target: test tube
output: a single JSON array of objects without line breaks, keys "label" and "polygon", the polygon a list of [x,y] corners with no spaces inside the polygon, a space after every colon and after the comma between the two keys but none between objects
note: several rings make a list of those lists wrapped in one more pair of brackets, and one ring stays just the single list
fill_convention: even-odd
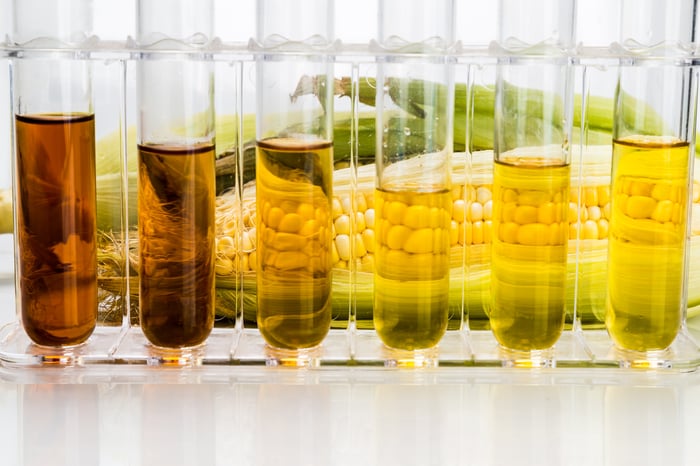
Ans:
[{"label": "test tube", "polygon": [[15,180],[16,254],[19,313],[24,330],[36,345],[48,347],[69,347],[84,343],[94,331],[97,321],[96,177],[95,164],[95,125],[93,112],[90,61],[80,57],[80,49],[92,32],[92,0],[16,0],[11,43],[23,49],[21,56],[13,61],[13,102],[15,118]]},{"label": "test tube", "polygon": [[693,22],[685,20],[695,12],[695,1],[623,2],[622,18],[633,12],[642,22],[622,22],[621,46],[628,59],[619,67],[613,121],[613,147],[611,181],[611,211],[608,250],[608,285],[605,322],[608,332],[616,347],[622,350],[652,354],[661,352],[671,345],[680,330],[686,306],[687,263],[689,226],[689,209],[692,183],[693,139],[696,100],[693,70],[672,57],[687,54],[693,35]]},{"label": "test tube", "polygon": [[[376,111],[377,145],[376,150],[375,219],[374,325],[380,339],[389,350],[420,352],[436,348],[446,331],[448,323],[450,276],[450,237],[452,194],[451,190],[453,98],[453,66],[447,54],[454,41],[454,0],[443,0],[434,2],[414,1],[379,0],[379,28],[377,42],[380,52],[376,85]],[[414,132],[424,135],[416,145]]]},{"label": "test tube", "polygon": [[[557,31],[554,36],[536,37],[537,43],[529,43],[516,36],[519,31],[500,30],[501,59],[497,71],[494,124],[493,215],[492,222],[490,323],[494,336],[506,353],[522,354],[526,360],[539,359],[543,365],[550,364],[552,357],[548,352],[561,336],[565,322],[568,243],[568,201],[570,185],[570,152],[573,99],[572,70],[566,58],[567,47],[571,45],[572,38],[558,35],[565,28],[555,23],[547,25],[546,31]],[[553,21],[571,25],[575,2],[544,1],[536,3],[539,7],[532,17],[546,17],[547,7],[562,8],[567,4],[567,14],[552,15]],[[501,15],[517,15],[516,25],[528,21],[515,6],[518,2],[502,0]]]},{"label": "test tube", "polygon": [[[333,61],[328,52],[333,40],[333,2],[324,0],[259,0],[257,4],[257,40],[262,52],[257,56],[256,199],[258,213],[256,221],[257,241],[257,325],[269,347],[280,350],[307,350],[319,346],[329,331],[331,322],[332,252],[331,229],[333,150]],[[294,91],[304,88],[314,89],[314,95],[300,95]]]},{"label": "test tube", "polygon": [[137,74],[138,108],[138,167],[139,316],[142,330],[149,342],[157,348],[171,349],[196,347],[204,343],[213,328],[215,309],[215,155],[213,63],[207,59],[205,48],[212,36],[213,4],[211,0],[140,0],[137,4],[137,41],[141,51]]}]

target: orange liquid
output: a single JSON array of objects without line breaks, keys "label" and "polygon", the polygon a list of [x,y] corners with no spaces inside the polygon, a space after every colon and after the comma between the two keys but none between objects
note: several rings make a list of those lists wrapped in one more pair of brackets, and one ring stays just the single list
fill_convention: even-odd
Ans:
[{"label": "orange liquid", "polygon": [[90,114],[42,114],[27,116],[16,116],[17,162],[17,190],[20,303],[20,314],[25,331],[36,344],[46,346],[70,346],[84,343],[95,329],[97,317],[96,181],[94,131],[94,116]]}]

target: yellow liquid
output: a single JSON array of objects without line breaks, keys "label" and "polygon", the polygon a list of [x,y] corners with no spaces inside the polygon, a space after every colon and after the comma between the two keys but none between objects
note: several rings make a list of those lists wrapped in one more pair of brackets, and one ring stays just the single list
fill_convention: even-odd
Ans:
[{"label": "yellow liquid", "polygon": [[682,317],[682,294],[687,210],[689,159],[689,143],[664,139],[636,136],[615,141],[613,146],[612,213],[610,221],[608,293],[606,304],[606,326],[611,337],[617,346],[624,349],[644,352],[665,349],[673,342],[680,328]]},{"label": "yellow liquid", "polygon": [[445,333],[448,321],[449,291],[449,237],[452,201],[450,192],[446,190],[431,192],[398,192],[375,190],[375,231],[376,241],[374,295],[374,326],[381,340],[389,347],[402,350],[416,350],[434,347]]},{"label": "yellow liquid", "polygon": [[568,224],[567,219],[570,170],[568,165],[554,165],[546,160],[506,160],[495,162],[494,171],[493,226],[491,280],[490,324],[497,341],[505,348],[521,351],[542,350],[552,347],[561,335],[565,318]]},{"label": "yellow liquid", "polygon": [[332,276],[331,235],[332,166],[333,156],[332,142],[302,140],[287,138],[260,140],[257,145],[256,190],[258,213],[256,220],[258,261],[257,270],[257,318],[258,328],[268,344],[275,348],[296,350],[320,345],[330,329],[332,308],[331,297]]}]

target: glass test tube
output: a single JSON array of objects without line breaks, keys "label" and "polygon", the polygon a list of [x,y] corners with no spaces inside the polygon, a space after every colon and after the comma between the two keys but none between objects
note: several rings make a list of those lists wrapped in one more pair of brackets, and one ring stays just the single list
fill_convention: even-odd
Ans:
[{"label": "glass test tube", "polygon": [[[565,323],[568,243],[568,201],[570,185],[570,150],[573,97],[571,69],[562,53],[571,42],[571,29],[567,34],[565,24],[572,24],[573,2],[543,1],[534,17],[538,17],[549,6],[556,7],[568,2],[568,14],[552,15],[555,21],[563,20],[564,26],[550,25],[550,29],[566,35],[537,38],[538,43],[530,44],[515,36],[507,29],[500,30],[504,59],[498,66],[496,87],[493,189],[493,218],[492,223],[490,324],[496,339],[503,349],[530,353],[551,348],[560,337]],[[515,1],[505,0],[501,2],[501,16],[519,15],[516,24],[530,20],[520,14]],[[525,59],[527,54],[536,54],[535,58]]]},{"label": "glass test tube", "polygon": [[[259,0],[257,6],[257,40],[263,51],[257,62],[257,95],[256,200],[258,212],[256,221],[257,241],[257,325],[269,347],[288,350],[306,349],[318,346],[329,332],[331,322],[332,252],[331,229],[333,146],[333,73],[332,58],[325,54],[333,41],[333,2],[324,0]],[[296,91],[311,87],[316,95],[299,95]]]},{"label": "glass test tube", "polygon": [[[97,320],[96,174],[95,167],[95,127],[92,103],[91,72],[90,61],[70,53],[81,47],[92,32],[92,0],[16,0],[14,4],[13,43],[23,48],[27,57],[14,60],[13,83],[16,145],[15,174],[17,273],[19,313],[25,332],[36,345],[51,347],[74,346],[85,342],[94,330]],[[65,49],[54,53],[36,51],[42,48]]]},{"label": "glass test tube", "polygon": [[[192,0],[164,1],[142,0],[137,3],[137,40],[142,48],[142,56],[138,63],[137,87],[139,112],[138,131],[138,151],[139,315],[143,333],[154,346],[164,348],[188,348],[203,344],[213,328],[215,309],[215,156],[213,64],[200,54],[192,55],[212,38],[213,10],[212,1]],[[159,54],[158,49],[167,49],[172,52]]]},{"label": "glass test tube", "polygon": [[378,45],[386,54],[379,59],[376,95],[377,129],[375,204],[375,225],[374,326],[382,342],[389,348],[408,351],[419,351],[436,347],[447,329],[448,319],[450,274],[450,230],[452,214],[451,169],[452,154],[453,84],[453,67],[445,55],[453,42],[454,1],[448,0],[435,2],[383,0],[379,3]]},{"label": "glass test tube", "polygon": [[659,60],[647,59],[641,67],[638,62],[620,67],[616,92],[613,125],[613,150],[611,182],[611,210],[608,257],[608,289],[606,303],[606,326],[615,345],[620,349],[641,352],[662,351],[671,345],[681,328],[686,302],[689,203],[692,184],[693,136],[695,109],[695,91],[692,68],[662,59],[665,54],[683,54],[692,39],[692,21],[688,20],[694,10],[694,0],[668,2],[623,2],[623,19],[632,11],[642,22],[622,22],[622,43],[629,55],[642,61],[645,54],[661,56]]}]

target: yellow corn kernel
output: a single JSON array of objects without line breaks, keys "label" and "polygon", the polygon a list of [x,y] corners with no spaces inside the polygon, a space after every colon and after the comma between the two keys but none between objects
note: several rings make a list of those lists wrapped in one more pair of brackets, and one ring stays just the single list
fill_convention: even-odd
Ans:
[{"label": "yellow corn kernel", "polygon": [[335,229],[335,235],[343,234],[348,235],[350,234],[350,217],[346,214],[342,214],[335,219],[333,225]]},{"label": "yellow corn kernel", "polygon": [[517,202],[522,206],[532,206],[536,207],[542,204],[551,200],[549,194],[543,191],[533,190],[521,192],[518,198]]},{"label": "yellow corn kernel", "polygon": [[250,271],[249,258],[248,254],[242,254],[238,260],[237,262],[233,258],[232,261],[234,272],[236,269],[241,272],[246,272]]},{"label": "yellow corn kernel", "polygon": [[499,232],[498,232],[500,240],[506,243],[514,244],[518,242],[518,232],[519,228],[518,224],[511,222],[499,224]]},{"label": "yellow corn kernel", "polygon": [[459,234],[460,228],[459,224],[455,221],[451,219],[450,226],[450,245],[453,246],[457,244],[458,244],[459,238]]},{"label": "yellow corn kernel", "polygon": [[513,218],[513,221],[518,224],[523,225],[537,222],[538,214],[538,208],[531,205],[521,205],[516,208]]},{"label": "yellow corn kernel", "polygon": [[611,209],[612,209],[610,201],[603,206],[602,213],[603,218],[607,219],[609,220],[611,216]]},{"label": "yellow corn kernel", "polygon": [[336,235],[334,244],[339,260],[348,261],[351,257],[351,250],[350,239],[349,235],[346,234]]},{"label": "yellow corn kernel", "polygon": [[597,205],[590,205],[587,209],[588,213],[588,217],[589,219],[597,222],[597,221],[601,219],[602,215],[601,208]]},{"label": "yellow corn kernel", "polygon": [[384,208],[383,217],[391,222],[392,224],[397,225],[401,224],[403,221],[407,207],[405,203],[398,201],[393,201],[385,203]]},{"label": "yellow corn kernel", "polygon": [[486,219],[483,223],[484,232],[483,235],[483,239],[485,244],[490,244],[492,241],[492,236],[493,232],[492,221]]},{"label": "yellow corn kernel", "polygon": [[368,207],[366,198],[364,194],[362,193],[357,193],[355,197],[355,211],[364,213],[366,211]]},{"label": "yellow corn kernel", "polygon": [[552,223],[549,227],[549,232],[548,245],[559,245],[563,244],[566,240],[565,235],[562,235],[562,232],[565,232],[560,223]]},{"label": "yellow corn kernel", "polygon": [[472,202],[470,206],[468,213],[468,217],[467,219],[473,222],[479,221],[483,220],[483,205],[477,202]]},{"label": "yellow corn kernel", "polygon": [[404,244],[412,232],[412,230],[407,227],[403,225],[394,225],[389,228],[387,233],[387,237],[385,243],[390,249],[394,249],[398,250],[404,248]]},{"label": "yellow corn kernel", "polygon": [[508,202],[503,204],[502,210],[501,219],[504,223],[514,222],[515,214],[518,207],[516,202]]},{"label": "yellow corn kernel", "polygon": [[598,190],[594,187],[586,187],[583,191],[583,204],[587,206],[597,206],[599,201],[598,196]]},{"label": "yellow corn kernel", "polygon": [[276,231],[270,228],[266,228],[261,231],[262,235],[262,243],[268,246],[274,246],[277,234]]},{"label": "yellow corn kernel", "polygon": [[246,252],[252,250],[253,248],[253,242],[250,237],[250,232],[248,231],[243,231],[241,235],[241,250]]},{"label": "yellow corn kernel", "polygon": [[343,214],[343,208],[341,203],[339,199],[335,197],[332,200],[331,210],[332,212],[332,219],[336,219],[338,217]]},{"label": "yellow corn kernel", "polygon": [[364,216],[366,228],[373,229],[375,225],[375,211],[373,208],[369,208],[364,212]]},{"label": "yellow corn kernel", "polygon": [[650,195],[652,198],[658,201],[669,200],[671,199],[672,193],[673,188],[671,184],[662,182],[658,182],[653,185]]},{"label": "yellow corn kernel", "polygon": [[264,221],[265,225],[273,229],[277,229],[280,223],[285,216],[285,212],[281,208],[277,207],[272,207],[269,211],[267,217]]},{"label": "yellow corn kernel", "polygon": [[481,221],[477,221],[472,224],[472,244],[481,244],[485,242],[485,238],[484,223]]},{"label": "yellow corn kernel", "polygon": [[467,206],[466,202],[462,199],[458,199],[453,202],[452,213],[452,219],[460,223],[464,222],[466,218],[466,214]]},{"label": "yellow corn kernel", "polygon": [[656,201],[648,196],[636,195],[632,195],[627,200],[625,211],[628,216],[635,219],[650,218],[656,206]]},{"label": "yellow corn kernel", "polygon": [[355,231],[357,232],[361,232],[365,230],[366,228],[365,215],[361,212],[356,212],[355,215]]},{"label": "yellow corn kernel", "polygon": [[[322,225],[326,225],[329,221],[327,208],[324,208],[320,207],[315,209],[315,219]],[[335,216],[331,218],[333,219],[337,218]]]},{"label": "yellow corn kernel", "polygon": [[252,227],[247,230],[249,241],[250,239],[251,245],[251,249],[255,249],[257,241],[256,231],[257,233],[256,227]]},{"label": "yellow corn kernel", "polygon": [[519,244],[531,246],[542,246],[547,245],[549,238],[549,226],[541,223],[529,223],[531,224],[522,225],[518,228],[517,235],[517,241]]},{"label": "yellow corn kernel", "polygon": [[484,220],[492,220],[492,213],[493,209],[492,204],[492,200],[490,199],[484,204],[483,215]]},{"label": "yellow corn kernel", "polygon": [[275,237],[273,246],[280,251],[297,251],[302,250],[305,246],[307,242],[306,238],[296,234],[283,232],[278,232]]},{"label": "yellow corn kernel", "polygon": [[354,244],[353,242],[354,250],[354,254],[357,259],[367,254],[367,250],[365,247],[362,235],[358,233],[354,235]]},{"label": "yellow corn kernel", "polygon": [[625,191],[631,196],[639,196],[650,197],[654,184],[652,183],[641,181],[633,181],[630,186],[629,191]]},{"label": "yellow corn kernel", "polygon": [[362,257],[360,263],[360,270],[363,271],[368,272],[372,272],[374,269],[374,256],[370,254],[369,254]]},{"label": "yellow corn kernel", "polygon": [[578,238],[578,234],[579,228],[578,229],[579,223],[570,223],[569,228],[569,239],[576,239]]},{"label": "yellow corn kernel", "polygon": [[515,190],[511,189],[505,189],[502,194],[502,201],[505,203],[516,202],[518,199],[518,194]]},{"label": "yellow corn kernel", "polygon": [[434,231],[429,228],[421,228],[423,229],[414,230],[407,236],[403,245],[403,249],[408,253],[417,254],[429,253],[433,252],[433,239]]},{"label": "yellow corn kernel", "polygon": [[658,202],[655,207],[651,215],[651,218],[657,221],[662,223],[671,221],[672,215],[673,205],[672,201],[667,199],[663,199]]},{"label": "yellow corn kernel", "polygon": [[313,218],[306,220],[302,226],[299,230],[299,235],[306,238],[313,237],[319,234],[320,228],[320,223]]},{"label": "yellow corn kernel", "polygon": [[420,229],[430,227],[430,209],[424,205],[412,205],[407,207],[404,217],[403,224],[408,227],[414,229]]},{"label": "yellow corn kernel", "polygon": [[459,224],[458,240],[459,244],[464,245],[468,245],[472,244],[472,226],[471,222],[465,222]]},{"label": "yellow corn kernel", "polygon": [[234,270],[234,265],[232,260],[225,256],[217,257],[215,264],[215,272],[217,275],[224,276],[231,275]]},{"label": "yellow corn kernel", "polygon": [[339,263],[341,259],[340,258],[337,246],[338,237],[334,239],[336,240],[332,243],[331,248],[331,259],[334,266],[337,266],[337,263]]},{"label": "yellow corn kernel", "polygon": [[227,257],[234,257],[236,253],[236,250],[233,238],[226,236],[221,236],[216,239],[216,249],[217,253]]},{"label": "yellow corn kernel", "polygon": [[297,233],[301,228],[304,222],[303,218],[299,214],[295,213],[287,213],[281,220],[277,229],[279,232],[292,233]]},{"label": "yellow corn kernel", "polygon": [[577,204],[573,202],[569,202],[568,217],[568,222],[573,224],[577,222],[578,220],[578,211]]},{"label": "yellow corn kernel", "polygon": [[609,222],[605,219],[603,218],[598,221],[598,231],[599,235],[598,239],[604,239],[608,237],[609,229]]},{"label": "yellow corn kernel", "polygon": [[610,202],[610,193],[609,186],[602,185],[597,187],[598,193],[598,205],[602,207],[603,206],[604,206]]},{"label": "yellow corn kernel", "polygon": [[580,196],[580,188],[576,187],[572,187],[571,189],[570,187],[569,197],[569,201],[572,203],[577,204],[579,200]]},{"label": "yellow corn kernel", "polygon": [[548,202],[541,205],[537,208],[537,222],[547,224],[551,224],[560,221],[559,205],[552,202]]},{"label": "yellow corn kernel", "polygon": [[480,186],[476,188],[476,201],[483,205],[492,200],[492,194],[490,189],[484,186]]},{"label": "yellow corn kernel", "polygon": [[374,253],[375,249],[375,235],[374,230],[370,229],[365,229],[361,234],[362,240],[364,244],[366,251],[370,253]]},{"label": "yellow corn kernel", "polygon": [[588,220],[583,223],[583,226],[581,232],[581,239],[598,239],[599,237],[598,226],[596,222],[592,220]]},{"label": "yellow corn kernel", "polygon": [[307,266],[309,258],[304,254],[298,251],[281,251],[277,256],[275,262],[275,267],[280,270],[291,270],[304,268]]},{"label": "yellow corn kernel", "polygon": [[305,220],[315,219],[316,215],[316,209],[311,204],[307,203],[300,203],[297,209],[296,213],[301,216],[302,219]]}]

